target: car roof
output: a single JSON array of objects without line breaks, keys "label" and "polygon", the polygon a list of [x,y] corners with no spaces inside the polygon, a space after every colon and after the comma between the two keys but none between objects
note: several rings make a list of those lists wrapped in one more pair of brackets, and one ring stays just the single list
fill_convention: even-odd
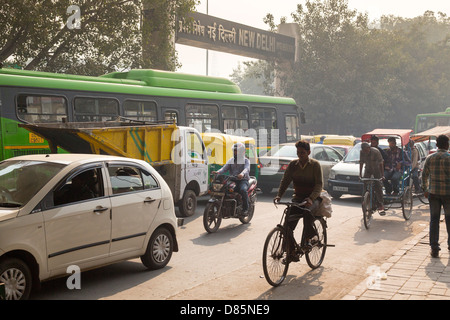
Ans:
[{"label": "car roof", "polygon": [[27,161],[34,161],[53,162],[62,163],[68,165],[74,163],[79,163],[101,161],[108,161],[117,160],[121,161],[126,160],[130,160],[134,161],[141,162],[140,160],[121,157],[115,156],[104,155],[90,154],[74,154],[71,153],[67,154],[40,154],[20,156],[12,158],[10,158],[4,161],[18,160]]},{"label": "car roof", "polygon": [[[310,145],[310,147],[314,147],[323,146],[333,148],[333,146],[324,144],[313,143],[309,143]],[[286,146],[295,146],[296,143],[295,142],[293,143],[283,143],[278,145],[279,147]]]}]

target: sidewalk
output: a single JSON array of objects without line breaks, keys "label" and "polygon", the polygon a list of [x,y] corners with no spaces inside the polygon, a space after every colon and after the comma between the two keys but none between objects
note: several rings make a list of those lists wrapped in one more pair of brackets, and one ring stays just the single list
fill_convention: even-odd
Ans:
[{"label": "sidewalk", "polygon": [[450,256],[447,247],[447,234],[445,226],[445,222],[440,222],[440,239],[441,249],[439,258],[431,258],[428,234],[428,226],[420,233],[402,248],[396,252],[380,267],[374,267],[369,276],[341,300],[450,300]]}]

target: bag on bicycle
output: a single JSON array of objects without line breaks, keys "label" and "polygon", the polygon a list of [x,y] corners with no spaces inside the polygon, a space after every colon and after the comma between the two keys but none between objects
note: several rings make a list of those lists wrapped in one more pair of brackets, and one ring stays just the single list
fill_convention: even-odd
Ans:
[{"label": "bag on bicycle", "polygon": [[317,211],[314,214],[317,216],[323,216],[329,218],[332,216],[332,208],[331,197],[326,190],[322,190],[320,197],[322,200]]}]

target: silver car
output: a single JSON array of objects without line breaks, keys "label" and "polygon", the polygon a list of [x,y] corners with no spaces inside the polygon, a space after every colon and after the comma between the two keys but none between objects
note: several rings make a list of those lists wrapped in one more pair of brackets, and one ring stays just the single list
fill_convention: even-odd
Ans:
[{"label": "silver car", "polygon": [[180,224],[175,215],[172,196],[169,187],[153,167],[143,161],[111,156],[70,154],[19,156],[0,163],[0,283],[5,283],[6,299],[25,299],[29,297],[32,287],[42,280],[68,275],[68,268],[75,266],[81,271],[132,258],[140,257],[144,265],[150,269],[159,269],[167,265],[174,251],[178,251],[176,229]]},{"label": "silver car", "polygon": [[[266,154],[259,159],[261,168],[258,180],[258,187],[266,194],[270,193],[274,188],[278,188],[281,180],[288,165],[291,161],[298,158],[295,143],[284,143],[273,148]],[[337,163],[343,159],[343,155],[332,147],[320,144],[310,144],[311,152],[310,157],[319,161],[322,167],[323,175],[324,189],[328,186],[328,178],[331,168]]]}]

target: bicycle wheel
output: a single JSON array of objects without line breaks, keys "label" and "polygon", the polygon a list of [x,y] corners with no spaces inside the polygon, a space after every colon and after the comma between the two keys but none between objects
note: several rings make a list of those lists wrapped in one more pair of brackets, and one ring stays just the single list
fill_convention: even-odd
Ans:
[{"label": "bicycle wheel", "polygon": [[[416,193],[420,201],[424,204],[429,204],[429,199],[424,196],[424,192],[423,192],[420,187],[420,190],[416,190]],[[419,185],[422,186],[422,178],[420,174],[419,181]]]},{"label": "bicycle wheel", "polygon": [[263,256],[263,269],[265,278],[269,284],[276,287],[280,285],[284,280],[286,276],[288,270],[289,264],[287,261],[287,255],[285,243],[286,235],[284,229],[280,227],[276,227],[269,233],[267,237],[264,245]]},{"label": "bicycle wheel", "polygon": [[305,257],[308,265],[313,269],[318,268],[322,263],[324,259],[326,251],[327,245],[327,240],[326,223],[323,218],[319,218],[314,220],[314,228],[316,232],[316,236],[314,236],[311,240],[312,249],[305,253]]},{"label": "bicycle wheel", "polygon": [[423,192],[421,193],[419,193],[418,196],[419,200],[424,204],[429,204],[429,202],[428,198],[425,197]]},{"label": "bicycle wheel", "polygon": [[221,214],[219,210],[220,205],[218,203],[214,202],[215,203],[208,203],[205,209],[203,217],[203,222],[205,230],[209,233],[213,233],[217,231],[221,223],[222,219],[222,218]]},{"label": "bicycle wheel", "polygon": [[411,216],[412,212],[413,203],[412,190],[409,186],[405,188],[404,193],[402,197],[402,212],[405,219],[405,220],[409,220]]},{"label": "bicycle wheel", "polygon": [[363,217],[364,225],[366,229],[369,229],[373,218],[373,214],[370,201],[370,195],[369,191],[366,191],[363,196],[362,201],[362,205]]}]

